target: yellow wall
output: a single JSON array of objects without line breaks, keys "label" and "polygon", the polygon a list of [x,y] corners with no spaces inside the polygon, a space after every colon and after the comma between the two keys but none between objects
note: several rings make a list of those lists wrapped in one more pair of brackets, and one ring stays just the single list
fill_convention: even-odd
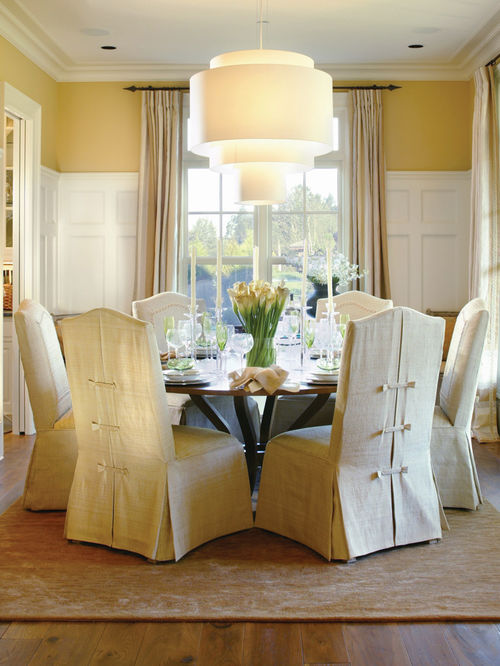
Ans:
[{"label": "yellow wall", "polygon": [[141,93],[132,93],[122,89],[131,83],[109,82],[97,83],[59,83],[59,121],[57,150],[58,170],[64,172],[138,171],[140,154],[141,104]]},{"label": "yellow wall", "polygon": [[[57,83],[18,51],[6,40],[0,37],[0,80],[5,80],[42,105],[42,164],[62,172],[137,171],[139,167],[140,150],[141,95],[123,90],[130,83],[116,82],[78,83]],[[386,164],[388,170],[468,170],[471,166],[471,140],[473,93],[473,83],[460,81],[431,82],[419,81],[392,82],[403,86],[400,90],[383,93]]]},{"label": "yellow wall", "polygon": [[0,80],[4,80],[42,106],[42,135],[41,156],[42,164],[53,169],[57,168],[56,148],[57,126],[57,83],[7,41],[0,36]]},{"label": "yellow wall", "polygon": [[473,81],[417,82],[401,82],[402,89],[383,93],[383,105],[384,133],[387,170],[467,170],[471,168],[473,95]]}]

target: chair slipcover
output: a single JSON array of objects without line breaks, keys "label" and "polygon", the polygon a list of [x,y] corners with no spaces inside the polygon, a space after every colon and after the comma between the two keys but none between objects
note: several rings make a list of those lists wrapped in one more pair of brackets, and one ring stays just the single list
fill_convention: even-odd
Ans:
[{"label": "chair slipcover", "polygon": [[[348,291],[348,292],[337,294],[333,297],[335,312],[342,314],[349,314],[352,321],[393,307],[393,302],[389,299],[383,299],[361,291]],[[317,300],[316,319],[318,322],[326,312],[328,300],[327,298],[322,298]]]},{"label": "chair slipcover", "polygon": [[[135,318],[152,323],[160,353],[166,353],[168,349],[165,336],[164,323],[165,317],[169,316],[173,317],[175,322],[186,320],[186,316],[189,312],[191,299],[187,296],[176,292],[163,292],[145,299],[132,302],[132,313]],[[204,312],[206,308],[204,299],[197,299],[198,312]]]},{"label": "chair slipcover", "polygon": [[14,317],[17,338],[36,429],[36,437],[28,469],[23,496],[23,508],[35,510],[65,510],[73,477],[77,454],[77,447],[70,392],[64,363],[52,317],[46,309],[34,301],[27,299],[22,301]]},{"label": "chair slipcover", "polygon": [[475,299],[464,306],[457,318],[448,353],[439,395],[439,405],[435,407],[435,411],[431,444],[431,459],[443,506],[470,509],[475,509],[483,502],[473,454],[470,430],[481,358],[488,324],[489,314],[482,299]]},{"label": "chair slipcover", "polygon": [[252,526],[251,500],[247,469],[242,445],[231,435],[212,430],[171,425],[156,339],[151,324],[105,308],[63,320],[62,327],[74,412],[78,444],[78,458],[66,516],[65,534],[68,539],[97,543],[138,553],[155,560],[179,559],[188,551],[211,539]]},{"label": "chair slipcover", "polygon": [[[393,302],[389,299],[385,300],[360,291],[350,291],[341,294],[337,294],[333,299],[336,313],[343,314],[349,314],[352,321],[393,307]],[[313,400],[315,396],[290,396],[279,396],[274,412],[271,433],[274,436],[287,430],[286,426],[291,424],[300,412],[304,411]],[[327,425],[331,424],[335,407],[335,394],[332,394],[325,406],[310,420],[310,425]],[[317,300],[316,320],[319,321],[327,311],[328,298],[322,298]]]},{"label": "chair slipcover", "polygon": [[328,559],[348,560],[374,551],[410,543],[441,538],[441,509],[430,463],[430,442],[434,402],[443,342],[444,321],[399,307],[348,324],[342,357],[333,426],[321,426],[292,431],[278,436],[269,442],[265,452],[255,525],[304,543]]},{"label": "chair slipcover", "polygon": [[[182,294],[174,292],[162,292],[146,299],[132,302],[132,315],[140,320],[152,322],[160,352],[166,352],[167,348],[164,330],[164,317],[172,316],[175,322],[185,319],[185,315],[189,312],[190,298]],[[184,394],[168,393],[168,399],[169,409],[172,423],[211,428],[216,428],[191,400],[189,396]],[[207,399],[210,405],[218,411],[228,425],[230,431],[238,440],[243,441],[243,435],[236,415],[232,398],[227,396],[218,396]],[[251,398],[247,398],[248,406],[253,423],[255,431],[259,433],[260,423],[260,415],[257,402]],[[197,299],[198,311],[206,311],[204,299]]]}]

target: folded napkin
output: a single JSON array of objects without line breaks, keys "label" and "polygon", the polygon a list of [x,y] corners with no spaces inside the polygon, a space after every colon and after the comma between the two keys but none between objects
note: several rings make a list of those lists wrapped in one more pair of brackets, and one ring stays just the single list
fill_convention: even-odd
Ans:
[{"label": "folded napkin", "polygon": [[[241,371],[234,371],[228,374],[230,382],[230,388],[234,389],[243,387],[246,391],[255,392],[264,389],[267,393],[272,394],[280,387],[284,384],[289,374],[286,370],[276,365],[265,368],[259,367],[247,367]],[[286,390],[293,392],[297,392],[301,386],[297,383],[286,385]]]}]

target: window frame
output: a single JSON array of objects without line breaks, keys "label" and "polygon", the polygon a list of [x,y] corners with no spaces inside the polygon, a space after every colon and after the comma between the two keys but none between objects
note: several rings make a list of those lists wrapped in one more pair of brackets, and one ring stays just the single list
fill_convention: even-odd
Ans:
[{"label": "window frame", "polygon": [[[339,119],[338,149],[315,159],[315,168],[339,168],[338,193],[338,243],[340,251],[347,253],[349,242],[349,228],[346,222],[349,218],[350,210],[349,184],[350,178],[350,98],[348,93],[333,93],[333,116]],[[189,214],[218,216],[218,238],[222,228],[223,216],[237,211],[227,211],[222,209],[222,174],[219,174],[219,211],[188,211],[188,170],[200,168],[208,169],[208,159],[190,152],[187,148],[187,121],[189,114],[189,96],[184,95],[183,118],[182,193],[181,227],[179,231],[179,244],[180,242],[178,285],[181,292],[187,293],[188,285],[188,269],[190,265],[190,256],[188,244],[189,226]],[[271,282],[273,266],[284,263],[284,257],[272,257],[272,205],[249,207],[248,214],[254,216],[254,245],[259,246],[259,276]],[[221,262],[225,265],[252,265],[253,256],[234,256],[224,255]],[[197,256],[198,265],[216,265],[216,256]],[[303,216],[308,213],[304,209]]]}]

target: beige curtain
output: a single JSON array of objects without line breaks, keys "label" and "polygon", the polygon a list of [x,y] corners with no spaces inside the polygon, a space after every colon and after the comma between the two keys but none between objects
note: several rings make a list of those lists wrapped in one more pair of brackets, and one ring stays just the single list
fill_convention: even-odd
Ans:
[{"label": "beige curtain", "polygon": [[143,91],[142,113],[141,161],[139,179],[139,193],[134,300],[141,299],[163,291],[177,290],[179,231],[181,211],[182,112],[182,91]]},{"label": "beige curtain", "polygon": [[480,441],[494,441],[498,439],[496,400],[498,361],[500,298],[499,281],[499,226],[500,178],[498,113],[495,84],[494,66],[486,66],[477,70],[474,76],[475,91],[473,125],[471,214],[470,273],[469,298],[482,297],[486,303],[490,314],[489,325],[481,365],[472,429],[474,436]]},{"label": "beige curtain", "polygon": [[383,145],[382,120],[382,100],[380,91],[354,90],[352,94],[353,121],[352,126],[352,225],[350,237],[352,257],[352,261],[368,272],[363,284],[364,291],[381,298],[390,298],[390,288],[388,262],[385,202],[385,163]]}]

